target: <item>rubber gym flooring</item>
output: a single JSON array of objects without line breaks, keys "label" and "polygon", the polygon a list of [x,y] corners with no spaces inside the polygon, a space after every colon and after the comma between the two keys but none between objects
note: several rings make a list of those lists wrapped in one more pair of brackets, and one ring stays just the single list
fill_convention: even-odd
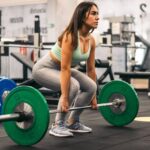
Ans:
[{"label": "rubber gym flooring", "polygon": [[[48,131],[47,133],[43,139],[37,144],[31,147],[25,147],[16,145],[15,143],[10,140],[3,129],[2,125],[0,125],[0,150],[84,150],[127,150],[131,149],[142,150],[149,150],[150,146],[150,122],[136,121],[134,121],[127,126],[125,127],[118,128],[111,125],[106,122],[98,111],[89,110],[85,110],[81,117],[83,122],[87,125],[93,128],[93,132],[92,133],[80,134],[75,134],[74,137],[66,138],[60,138],[48,135]],[[150,116],[150,100],[147,95],[147,93],[140,93],[142,92],[138,93],[140,105],[139,112],[137,117],[146,117]],[[51,119],[50,124],[51,125],[54,120],[55,115],[51,115]]]}]

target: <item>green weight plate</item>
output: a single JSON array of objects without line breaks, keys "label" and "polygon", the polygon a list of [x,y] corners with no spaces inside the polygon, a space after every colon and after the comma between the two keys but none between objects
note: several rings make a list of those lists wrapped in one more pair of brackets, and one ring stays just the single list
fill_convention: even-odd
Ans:
[{"label": "green weight plate", "polygon": [[37,90],[32,87],[26,86],[21,86],[12,90],[6,98],[3,108],[3,114],[8,114],[13,113],[19,110],[24,112],[29,113],[33,115],[33,119],[24,121],[22,122],[13,121],[3,122],[4,127],[6,132],[11,139],[16,143],[20,145],[25,145],[27,146],[35,144],[41,140],[44,136],[48,128],[50,115],[49,117],[49,111],[47,103],[43,95]]},{"label": "green weight plate", "polygon": [[116,99],[124,100],[125,102],[120,105],[121,106],[112,105],[114,106],[99,107],[99,111],[102,115],[106,121],[115,126],[123,126],[127,125],[132,122],[137,115],[139,107],[139,103],[137,94],[134,89],[131,85],[123,81],[117,80],[115,80],[108,83],[104,86],[100,92],[99,97],[98,99],[99,103],[106,103],[114,101]]}]

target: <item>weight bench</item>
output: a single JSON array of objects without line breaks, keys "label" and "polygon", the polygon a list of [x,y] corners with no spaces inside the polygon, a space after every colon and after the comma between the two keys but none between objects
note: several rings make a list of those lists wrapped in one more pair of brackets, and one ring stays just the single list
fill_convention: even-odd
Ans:
[{"label": "weight bench", "polygon": [[47,100],[48,104],[57,105],[58,104],[58,100],[60,96],[61,92],[60,94],[60,91],[55,91],[45,88],[40,85],[33,79],[29,79],[19,84],[19,86],[30,86],[34,87],[34,88],[39,90],[44,96]]},{"label": "weight bench", "polygon": [[16,52],[12,52],[11,55],[12,56],[19,62],[23,65],[23,81],[27,80],[28,78],[28,69],[31,70],[32,70],[34,63],[28,58],[26,56]]},{"label": "weight bench", "polygon": [[11,54],[15,59],[16,57],[16,61],[17,59],[21,64],[22,62],[23,66],[31,70],[32,70],[34,64],[33,61],[32,61],[24,55],[21,54],[16,52],[11,52]]},{"label": "weight bench", "polygon": [[[95,59],[95,67],[98,68],[106,68],[106,69],[103,74],[99,77],[97,78],[97,82],[100,86],[100,84],[106,84],[104,83],[103,82],[103,81],[106,77],[107,76],[109,75],[110,79],[110,80],[114,80],[114,78],[112,70],[112,66],[108,60],[105,60]],[[84,61],[82,62],[80,62],[79,65],[78,64],[75,68],[80,71],[82,72],[86,72],[86,62]]]},{"label": "weight bench", "polygon": [[106,69],[102,75],[98,78],[97,77],[97,82],[100,86],[100,84],[104,84],[106,83],[102,81],[107,77],[105,76],[109,76],[110,80],[114,80],[114,74],[113,76],[112,66],[108,60],[104,60],[96,59],[95,62],[95,67],[100,68],[106,68]]},{"label": "weight bench", "polygon": [[150,92],[150,72],[114,72],[115,75],[119,75],[120,78],[125,81],[129,83],[131,83],[131,79],[148,79],[148,87],[147,91]]}]

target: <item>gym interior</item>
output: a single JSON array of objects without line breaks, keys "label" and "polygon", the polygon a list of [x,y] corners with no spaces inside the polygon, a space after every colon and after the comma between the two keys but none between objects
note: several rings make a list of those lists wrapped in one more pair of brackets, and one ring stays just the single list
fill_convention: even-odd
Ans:
[{"label": "gym interior", "polygon": [[[93,133],[81,134],[75,133],[74,137],[66,138],[60,138],[49,135],[48,131],[54,121],[57,106],[61,93],[41,86],[32,79],[32,69],[35,63],[47,53],[49,52],[57,40],[57,38],[62,32],[71,17],[75,7],[80,3],[88,0],[10,0],[0,0],[0,92],[0,149],[3,150],[47,150],[51,149],[56,150],[73,150],[77,149],[96,150],[129,150],[127,149],[145,150],[149,149],[150,145],[150,53],[150,0],[144,0],[90,0],[96,3],[99,8],[99,14],[100,18],[98,26],[92,34],[96,41],[95,62],[97,81],[97,88],[98,110],[80,108],[85,109],[81,117],[82,121],[93,129]],[[86,72],[86,63],[84,61],[73,67],[84,73]],[[35,111],[33,115],[29,117],[30,111],[32,106],[26,106],[21,104],[25,101],[30,104],[30,99]],[[27,107],[28,114],[22,113]],[[37,103],[37,98],[42,99],[40,103]],[[17,92],[16,96],[11,96]],[[21,107],[18,109],[17,104]],[[16,108],[12,107],[16,104]]]}]

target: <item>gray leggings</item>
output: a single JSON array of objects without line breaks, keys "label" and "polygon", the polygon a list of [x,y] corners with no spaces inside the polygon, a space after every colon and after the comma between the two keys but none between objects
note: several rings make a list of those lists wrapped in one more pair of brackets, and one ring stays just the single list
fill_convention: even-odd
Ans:
[{"label": "gray leggings", "polygon": [[[89,105],[93,97],[96,93],[96,91],[97,87],[95,82],[93,80],[83,73],[75,69],[71,68],[71,76],[70,85],[69,98],[70,102],[68,102],[74,106],[72,107],[78,107],[82,106]],[[33,75],[33,79],[42,86],[55,91],[60,91],[61,87],[60,82],[60,66],[51,60],[50,55],[48,54],[44,56],[34,65],[32,75]],[[69,118],[75,121],[79,121],[79,117],[81,113],[84,110],[75,110],[70,113]],[[66,113],[57,113],[56,115],[55,122],[61,121],[65,121],[65,119]],[[60,110],[60,103],[59,101],[57,109]]]}]

